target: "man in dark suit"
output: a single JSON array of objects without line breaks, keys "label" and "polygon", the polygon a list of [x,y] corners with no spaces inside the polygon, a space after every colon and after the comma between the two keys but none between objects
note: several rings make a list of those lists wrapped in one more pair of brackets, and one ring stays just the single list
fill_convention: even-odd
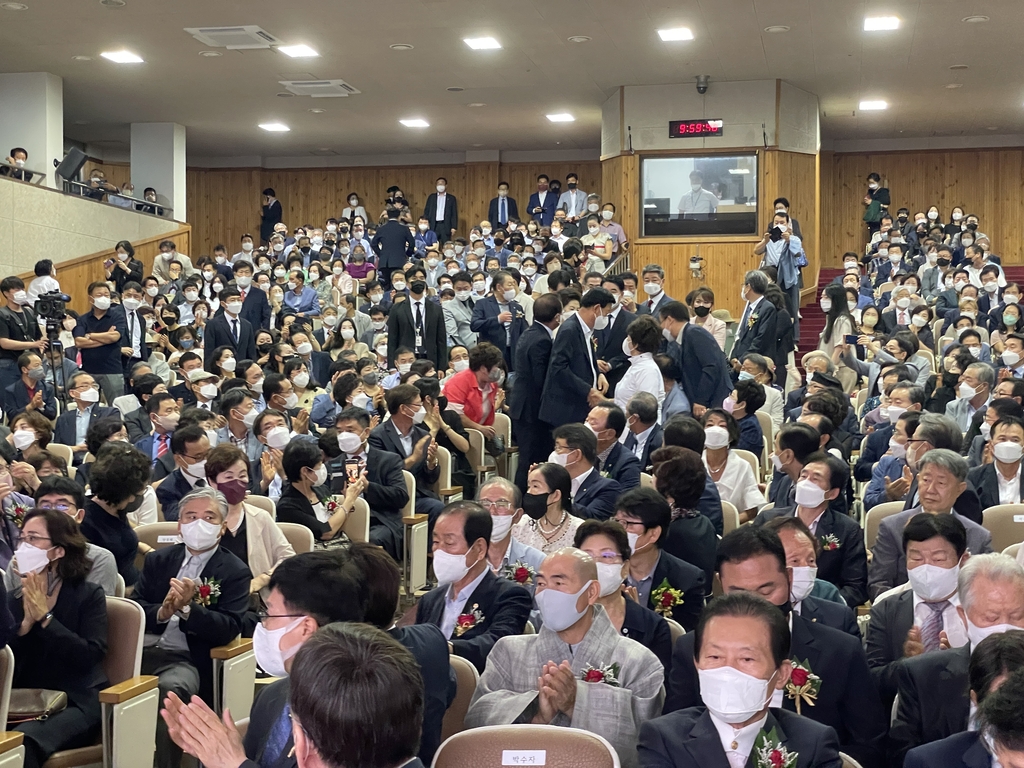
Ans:
[{"label": "man in dark suit", "polygon": [[125,321],[126,334],[121,341],[122,362],[125,380],[129,381],[132,368],[138,363],[149,360],[150,350],[146,342],[146,328],[145,317],[139,310],[143,303],[144,295],[142,285],[138,282],[132,280],[125,283],[121,289],[122,299],[121,308]]},{"label": "man in dark suit", "polygon": [[549,190],[549,178],[545,173],[537,176],[537,192],[531,194],[527,208],[527,213],[543,227],[550,227],[554,219],[557,203],[558,194]]},{"label": "man in dark suit", "polygon": [[154,393],[167,392],[166,384],[158,375],[150,373],[141,375],[136,378],[132,388],[138,400],[142,403],[141,407],[124,415],[123,420],[128,433],[128,441],[133,444],[144,436],[150,434],[153,429],[152,421],[145,409],[145,405]]},{"label": "man in dark suit", "polygon": [[[265,292],[252,284],[253,276],[253,266],[251,262],[244,260],[240,260],[232,265],[233,276],[242,302],[242,308],[239,316],[250,323],[255,332],[261,329],[269,329],[270,323],[271,308]],[[223,311],[218,311],[217,315],[223,315]],[[221,302],[225,300],[222,291]]]},{"label": "man in dark suit", "polygon": [[[804,716],[835,729],[843,751],[864,765],[882,765],[887,719],[870,675],[861,643],[853,637],[791,612],[792,639],[789,657],[822,680],[814,705],[801,707]],[[756,592],[786,612],[792,587],[784,548],[776,533],[759,526],[744,526],[726,535],[720,542],[716,559],[718,573],[725,594],[742,591]],[[665,712],[701,705],[700,684],[694,662],[694,633],[688,633],[676,641]],[[791,711],[797,709],[791,692],[776,691],[775,700],[779,706]]]},{"label": "man in dark suit", "polygon": [[171,446],[172,436],[177,427],[180,412],[174,397],[168,393],[159,393],[150,397],[145,406],[146,411],[153,425],[153,432],[140,438],[133,444],[149,458],[152,464],[152,476],[154,482],[162,479],[174,472],[177,467]]},{"label": "man in dark suit", "polygon": [[615,303],[614,297],[602,288],[593,288],[582,297],[580,309],[560,326],[553,344],[550,362],[544,385],[539,416],[542,421],[556,426],[569,423],[583,423],[591,406],[603,399],[606,382],[598,370],[596,356],[597,340],[593,331],[605,329],[608,322],[607,317]]},{"label": "man in dark suit", "polygon": [[238,288],[226,287],[220,294],[221,307],[225,310],[223,314],[216,316],[207,322],[204,336],[205,366],[210,369],[213,351],[220,346],[227,346],[232,349],[236,360],[247,359],[255,360],[257,356],[255,341],[255,333],[251,322],[240,317],[243,306]]},{"label": "man in dark suit", "polygon": [[641,472],[649,472],[651,466],[650,455],[663,445],[663,428],[658,422],[658,401],[652,393],[638,392],[628,401],[626,408],[626,418],[627,430],[622,444],[638,458]]},{"label": "man in dark suit", "polygon": [[[671,506],[655,489],[637,487],[623,494],[616,500],[614,518],[626,530],[632,550],[626,584],[636,590],[638,602],[665,617],[675,620],[689,632],[696,628],[704,603],[704,597],[711,589],[701,569],[661,549],[668,537],[672,516]],[[667,591],[666,587],[679,593],[679,598]]]},{"label": "man in dark suit", "polygon": [[592,430],[583,424],[563,424],[553,430],[554,444],[553,458],[567,469],[575,487],[572,500],[575,514],[580,517],[603,520],[612,516],[615,510],[615,503],[622,490],[618,482],[603,476],[597,468],[597,439]]},{"label": "man in dark suit", "polygon": [[892,293],[892,298],[896,305],[896,309],[884,311],[880,315],[876,333],[885,336],[890,336],[897,331],[909,329],[911,321],[910,293],[908,288],[898,286]]},{"label": "man in dark suit", "polygon": [[[616,303],[609,315],[609,324],[604,330],[595,332],[598,342],[597,357],[599,370],[604,374],[608,383],[608,396],[613,396],[616,385],[630,368],[630,357],[624,350],[624,343],[628,335],[627,330],[637,315],[626,311],[621,304],[622,293],[625,289],[621,277],[617,275],[606,275],[603,279],[602,287],[613,295]],[[659,336],[657,343],[662,342]]]},{"label": "man in dark suit", "polygon": [[512,298],[516,295],[517,286],[514,278],[508,272],[500,271],[493,276],[490,295],[475,302],[472,313],[471,330],[476,333],[478,343],[489,342],[502,352],[510,371],[514,371],[515,349],[520,337],[527,327],[525,312],[520,304]]},{"label": "man in dark suit", "polygon": [[[783,747],[796,757],[794,768],[841,768],[839,741],[833,728],[783,709],[774,708],[766,699],[756,713],[738,723],[736,713],[720,711],[716,705],[734,678],[756,677],[764,683],[765,692],[784,693],[793,666],[786,652],[791,646],[791,633],[784,617],[775,606],[759,596],[741,591],[715,599],[702,614],[698,633],[700,644],[688,643],[696,653],[697,673],[709,689],[707,699],[711,704],[706,708],[697,705],[656,718],[641,725],[638,741],[639,763],[643,768],[706,768],[733,765],[761,765],[762,761],[755,754],[755,739],[723,738],[723,732],[738,735],[740,727],[765,720],[759,729],[764,733],[774,733]],[[744,656],[742,670],[737,666],[740,653]]]},{"label": "man in dark suit", "polygon": [[674,341],[668,344],[668,354],[673,356],[683,375],[679,382],[691,405],[693,415],[699,419],[707,408],[721,407],[723,402],[734,388],[726,359],[713,336],[703,328],[689,322],[690,317],[688,308],[683,302],[671,301],[662,305],[657,315],[662,328],[668,330],[673,336]]},{"label": "man in dark suit", "polygon": [[[404,525],[402,521],[402,510],[410,500],[402,473],[404,460],[396,454],[368,446],[370,434],[370,418],[365,408],[349,407],[340,412],[335,421],[338,437],[338,443],[343,453],[342,461],[357,460],[366,473],[368,485],[362,495],[371,509],[370,542],[381,547],[398,562],[402,557],[404,534]],[[346,480],[343,475],[334,479],[343,486]],[[344,490],[340,487],[333,490]]]},{"label": "man in dark suit", "polygon": [[746,354],[755,352],[774,360],[775,346],[775,307],[763,297],[768,285],[768,277],[762,272],[754,270],[746,273],[740,295],[746,302],[737,333],[736,341],[731,351],[731,364],[735,372],[739,370],[741,361]]},{"label": "man in dark suit", "polygon": [[[131,598],[141,605],[146,615],[146,635],[160,635],[159,642],[144,649],[142,663],[143,674],[159,676],[161,700],[172,692],[180,699],[186,701],[197,692],[205,701],[213,701],[213,672],[210,649],[230,642],[240,633],[243,615],[249,603],[249,588],[252,577],[248,566],[220,545],[220,538],[224,531],[227,505],[223,495],[208,487],[197,489],[181,500],[178,531],[185,543],[150,552],[146,557],[143,571]],[[181,760],[181,751],[170,738],[167,725],[161,719],[157,728],[156,765],[160,768],[174,768]]]},{"label": "man in dark suit", "polygon": [[845,491],[849,478],[848,464],[831,454],[815,453],[806,458],[796,488],[796,506],[777,506],[759,513],[754,521],[754,525],[762,525],[770,520],[781,517],[799,517],[817,538],[822,553],[817,558],[817,576],[837,587],[848,605],[857,607],[867,601],[867,563],[863,529],[850,516],[836,513],[830,504]]},{"label": "man in dark suit", "polygon": [[665,273],[664,268],[657,264],[648,264],[643,270],[641,275],[644,294],[636,300],[637,314],[642,315],[648,314],[657,318],[662,307],[669,303],[675,301],[664,292]]},{"label": "man in dark suit", "polygon": [[440,475],[436,452],[437,442],[431,438],[429,430],[421,426],[425,413],[420,391],[412,385],[399,385],[387,391],[385,399],[391,418],[370,431],[368,447],[396,455],[404,461],[403,469],[410,472],[416,480],[416,494],[415,509],[417,514],[427,514],[431,523],[435,522],[443,507],[437,495],[431,488]]},{"label": "man in dark suit", "polygon": [[408,300],[399,303],[392,308],[388,316],[388,365],[394,367],[397,348],[404,347],[413,350],[417,359],[426,359],[433,362],[437,370],[444,371],[447,367],[447,338],[443,313],[440,304],[426,298],[426,281],[416,278],[409,287],[410,293]]},{"label": "man in dark suit", "polygon": [[261,220],[260,233],[263,244],[267,244],[275,229],[275,225],[281,223],[282,219],[282,205],[276,198],[276,193],[274,189],[269,187],[263,190],[263,203],[261,213]]},{"label": "man in dark suit", "polygon": [[175,469],[155,488],[163,516],[168,521],[177,521],[179,503],[181,499],[195,488],[205,486],[205,461],[210,449],[209,439],[204,429],[196,424],[188,424],[174,430],[170,443],[170,452]]},{"label": "man in dark suit", "polygon": [[436,181],[436,191],[428,196],[424,209],[423,217],[428,220],[431,230],[437,234],[439,242],[444,243],[454,237],[459,226],[459,219],[456,198],[447,192],[447,180],[443,177],[439,177]]},{"label": "man in dark suit", "polygon": [[[383,287],[391,288],[391,274],[396,270],[401,270],[406,262],[415,252],[415,239],[407,226],[399,221],[400,210],[396,208],[389,208],[387,212],[388,220],[377,232],[371,242],[371,248],[378,258],[377,267],[378,279]],[[447,236],[441,242],[449,240]]]},{"label": "man in dark suit", "polygon": [[451,652],[466,659],[483,672],[489,652],[496,642],[504,636],[522,634],[532,605],[530,593],[523,587],[496,575],[491,571],[486,558],[492,527],[491,515],[474,502],[460,501],[447,506],[437,520],[433,532],[434,568],[440,585],[425,595],[417,605],[416,624],[428,623],[436,625],[449,640]]},{"label": "man in dark suit", "polygon": [[598,403],[588,414],[586,423],[597,436],[597,468],[603,476],[616,481],[624,491],[640,486],[641,469],[639,461],[635,454],[624,446],[619,439],[626,427],[626,415],[614,401],[606,400]]},{"label": "man in dark suit", "polygon": [[77,372],[68,379],[68,393],[76,405],[76,410],[66,410],[56,419],[52,442],[71,446],[74,453],[74,465],[80,464],[86,452],[85,438],[88,428],[95,419],[111,416],[121,416],[117,408],[98,406],[99,388],[92,375],[84,372]]},{"label": "man in dark suit", "polygon": [[[982,464],[970,470],[968,474],[968,485],[977,493],[983,510],[1003,503],[1000,482],[1011,485],[1019,475],[1021,464],[1021,448],[1024,443],[1024,422],[1014,417],[1004,417],[991,427],[992,463]],[[1018,488],[1017,493],[1007,502],[1016,504],[1024,500],[1024,489]]]},{"label": "man in dark suit", "polygon": [[27,410],[32,410],[42,414],[47,419],[55,419],[57,415],[56,402],[53,387],[45,381],[45,371],[40,354],[32,349],[22,353],[18,358],[17,363],[20,374],[19,380],[7,387],[3,394],[3,409],[10,421],[17,414]]},{"label": "man in dark suit", "polygon": [[509,183],[503,180],[498,183],[498,196],[490,200],[488,212],[488,219],[495,228],[505,228],[510,220],[519,218],[519,214],[516,199],[508,196]]}]

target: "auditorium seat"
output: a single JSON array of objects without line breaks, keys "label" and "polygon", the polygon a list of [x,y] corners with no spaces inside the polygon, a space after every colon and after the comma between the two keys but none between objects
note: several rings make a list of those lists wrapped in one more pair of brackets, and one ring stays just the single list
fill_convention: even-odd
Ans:
[{"label": "auditorium seat", "polygon": [[[369,542],[370,510],[366,500],[358,497],[342,528],[343,532],[354,542]],[[299,553],[293,542],[293,549]]]},{"label": "auditorium seat", "polygon": [[678,638],[685,634],[685,629],[676,621],[670,618],[665,618],[670,630],[671,642],[673,647]]},{"label": "auditorium seat", "polygon": [[734,505],[730,502],[723,500],[721,502],[723,521],[723,537],[740,526],[740,520],[738,511]]},{"label": "auditorium seat", "polygon": [[432,768],[475,768],[504,765],[503,753],[507,751],[541,751],[536,763],[523,763],[541,765],[540,758],[549,766],[586,766],[590,768],[620,768],[619,758],[611,744],[602,736],[584,730],[547,725],[497,725],[480,727],[457,733],[444,741],[435,756]]},{"label": "auditorium seat", "polygon": [[1004,504],[987,508],[983,512],[983,526],[992,534],[992,551],[999,552],[1012,545],[1024,541],[1024,504]]},{"label": "auditorium seat", "polygon": [[866,547],[869,551],[873,548],[878,532],[881,520],[887,517],[898,513],[903,510],[905,501],[895,501],[880,504],[867,511],[864,525],[865,543]]},{"label": "auditorium seat", "polygon": [[465,730],[464,720],[479,680],[479,673],[475,666],[467,660],[453,654],[450,658],[450,664],[456,675],[457,687],[455,698],[444,715],[441,736],[443,740],[455,734]]},{"label": "auditorium seat", "polygon": [[244,504],[250,504],[261,509],[268,512],[272,519],[276,520],[276,504],[272,498],[255,494],[251,494],[244,499]]},{"label": "auditorium seat", "polygon": [[313,551],[314,543],[313,533],[307,526],[295,523],[283,523],[276,523],[296,554],[300,554]]}]

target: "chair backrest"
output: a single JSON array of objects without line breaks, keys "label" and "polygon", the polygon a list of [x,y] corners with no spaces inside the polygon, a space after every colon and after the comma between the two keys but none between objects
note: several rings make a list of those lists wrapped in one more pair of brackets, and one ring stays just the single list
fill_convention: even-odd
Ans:
[{"label": "chair backrest", "polygon": [[451,479],[451,471],[452,457],[450,451],[443,446],[437,445],[437,456],[439,472],[438,478],[430,489],[439,494],[441,489],[451,488],[452,484]]},{"label": "chair backrest", "polygon": [[452,654],[450,658],[450,664],[455,673],[457,686],[455,698],[444,715],[442,729],[442,740],[465,730],[464,719],[479,680],[479,673],[475,666],[464,658]]},{"label": "chair backrest", "polygon": [[466,454],[471,466],[473,472],[478,472],[481,467],[485,464],[484,437],[482,433],[474,429],[466,429],[469,443],[469,449]]},{"label": "chair backrest", "polygon": [[180,542],[177,522],[158,522],[138,526],[135,531],[139,541],[155,549],[160,549],[175,545]]},{"label": "chair backrest", "polygon": [[941,354],[944,348],[956,341],[955,337],[948,336],[944,336],[937,341],[937,352]]},{"label": "chair backrest", "polygon": [[[370,510],[368,504],[365,499],[358,498],[355,503],[344,524],[342,530],[352,541],[365,542],[369,542],[370,514]],[[444,449],[439,446],[439,452]]]},{"label": "chair backrest", "polygon": [[843,768],[862,768],[861,764],[857,761],[848,755],[842,752],[839,753]]},{"label": "chair backrest", "polygon": [[314,537],[312,531],[307,527],[301,524],[281,522],[277,524],[279,528],[297,555],[310,552],[314,549]]},{"label": "chair backrest", "polygon": [[875,296],[880,297],[887,292],[891,292],[895,288],[895,283],[892,281],[887,281],[880,284],[875,290]]},{"label": "chair backrest", "polygon": [[73,452],[71,447],[63,444],[55,443],[51,442],[46,449],[55,455],[60,457],[65,461],[68,468],[72,468],[73,458]]},{"label": "chair backrest", "polygon": [[761,467],[759,458],[749,451],[741,449],[732,449],[731,453],[738,458],[742,459],[747,462],[750,466],[756,481],[760,481],[762,476]]},{"label": "chair backrest", "polygon": [[506,450],[511,447],[512,431],[512,426],[510,417],[503,413],[496,413],[494,419],[493,426],[497,435],[503,436]]},{"label": "chair backrest", "polygon": [[641,487],[648,488],[654,488],[654,477],[650,474],[645,472],[641,472],[640,477],[640,483]]},{"label": "chair backrest", "polygon": [[415,511],[416,489],[416,483],[415,478],[411,473],[406,470],[402,470],[402,472],[408,494],[409,500],[407,504],[402,509],[403,516],[409,516],[413,515]]},{"label": "chair backrest", "polygon": [[527,635],[536,635],[536,630],[532,622],[532,621],[527,620],[524,627],[522,634]]},{"label": "chair backrest", "polygon": [[108,625],[108,648],[103,664],[105,672],[111,687],[140,674],[145,624],[145,615],[141,606],[136,602],[122,598],[107,596],[106,601]]},{"label": "chair backrest", "polygon": [[116,574],[115,594],[114,596],[123,598],[125,596],[126,586],[124,579],[120,574]]},{"label": "chair backrest", "polygon": [[685,634],[685,629],[676,621],[670,618],[665,618],[670,630],[671,641],[673,646],[677,639]]},{"label": "chair backrest", "polygon": [[0,689],[0,718],[6,724],[9,710],[9,705],[12,686],[15,661],[13,653],[9,646],[5,646],[0,654]]},{"label": "chair backrest", "polygon": [[769,414],[758,409],[754,414],[758,421],[763,434],[768,440],[769,445],[774,445],[774,424]]},{"label": "chair backrest", "polygon": [[602,736],[585,730],[548,725],[496,725],[475,728],[455,734],[444,741],[435,756],[432,768],[480,768],[484,766],[499,766],[504,764],[503,753],[507,751],[532,751],[537,759],[535,765],[541,765],[541,758],[547,766],[586,766],[590,768],[620,768],[620,759],[611,744]]},{"label": "chair backrest", "polygon": [[934,372],[936,371],[936,365],[934,352],[926,347],[922,345],[919,349],[917,353],[929,360],[931,367],[931,371]]},{"label": "chair backrest", "polygon": [[730,502],[723,500],[721,503],[723,518],[723,536],[739,527],[740,523],[739,514],[735,506]]},{"label": "chair backrest", "polygon": [[762,450],[760,458],[760,462],[762,471],[762,476],[766,477],[770,477],[771,463],[769,458],[772,450],[772,445],[770,445],[767,436],[763,436],[762,443]]},{"label": "chair backrest", "polygon": [[1007,547],[1001,553],[1016,559],[1018,555],[1021,546],[1018,542],[1018,544],[1014,544]]},{"label": "chair backrest", "polygon": [[251,494],[245,498],[244,503],[253,505],[269,513],[272,519],[276,520],[276,503],[270,497],[253,494]]},{"label": "chair backrest", "polygon": [[983,511],[983,526],[992,534],[992,547],[994,551],[999,552],[1012,545],[1021,543],[1024,539],[1024,504],[1007,504],[990,507]]},{"label": "chair backrest", "polygon": [[856,393],[854,405],[857,416],[859,419],[861,410],[866,401],[868,392],[867,387],[863,387]]},{"label": "chair backrest", "polygon": [[942,327],[945,322],[945,318],[937,317],[932,323],[932,332],[934,340],[939,340],[941,336],[942,331]]},{"label": "chair backrest", "polygon": [[865,545],[868,550],[872,549],[877,537],[880,522],[887,517],[898,513],[904,509],[904,501],[895,501],[893,502],[888,502],[877,505],[868,511],[864,523]]}]

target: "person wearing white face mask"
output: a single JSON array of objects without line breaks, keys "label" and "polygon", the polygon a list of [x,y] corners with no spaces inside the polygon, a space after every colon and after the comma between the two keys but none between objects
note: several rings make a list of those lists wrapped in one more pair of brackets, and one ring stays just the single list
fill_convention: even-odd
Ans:
[{"label": "person wearing white face mask", "polygon": [[439,586],[426,594],[417,605],[415,624],[434,624],[449,641],[449,651],[466,659],[480,671],[484,670],[488,656],[498,639],[520,635],[528,618],[532,601],[529,592],[518,584],[495,575],[487,563],[487,554],[493,528],[491,515],[479,505],[470,501],[459,501],[448,505],[438,516],[432,532],[434,567]]},{"label": "person wearing white face mask", "polygon": [[548,461],[565,467],[571,478],[572,499],[576,513],[583,518],[606,519],[614,513],[616,500],[623,490],[617,481],[603,476],[598,469],[597,438],[593,430],[584,424],[565,424],[553,430],[554,450],[550,455]]},{"label": "person wearing white face mask", "polygon": [[443,242],[455,237],[459,219],[456,197],[447,192],[447,180],[443,177],[439,177],[436,181],[436,191],[428,196],[421,219],[426,219],[437,236],[438,240]]},{"label": "person wearing white face mask", "polygon": [[741,522],[747,522],[755,517],[759,508],[768,503],[760,490],[750,464],[731,451],[739,438],[739,429],[733,416],[723,409],[710,409],[704,413],[703,420],[705,436],[703,460],[709,476],[714,481],[722,500],[733,504],[739,512]]},{"label": "person wearing white face mask", "polygon": [[0,281],[0,292],[3,296],[3,304],[7,312],[0,312],[0,392],[16,383],[20,375],[17,359],[25,350],[35,350],[41,353],[48,345],[47,340],[42,338],[42,331],[34,311],[30,304],[23,280],[15,276],[9,276]]},{"label": "person wearing white face mask", "polygon": [[491,344],[501,352],[507,366],[511,372],[514,361],[516,345],[528,326],[523,308],[515,299],[518,288],[514,278],[508,272],[500,271],[494,275],[491,286],[491,295],[474,302],[470,327],[477,336],[478,342]]},{"label": "person wearing white face mask", "polygon": [[207,455],[211,448],[209,438],[203,428],[193,424],[188,424],[180,429],[176,429],[170,439],[170,453],[175,469],[155,489],[165,520],[176,521],[178,517],[178,508],[180,500],[193,489],[207,484],[205,469]]},{"label": "person wearing white face mask", "polygon": [[354,482],[348,484],[343,498],[334,507],[330,501],[328,470],[321,451],[314,442],[307,440],[293,440],[285,446],[281,461],[281,465],[288,484],[282,492],[277,504],[277,520],[303,525],[312,531],[318,549],[332,549],[348,545],[349,539],[341,530],[358,497],[366,487],[365,477],[361,476]]},{"label": "person wearing white face mask", "polygon": [[[280,374],[269,374],[264,381],[264,394],[268,407],[285,413],[294,417],[296,422],[295,431],[304,433],[308,430],[309,411],[296,411],[298,404],[298,399],[290,379]],[[300,429],[300,425],[306,427]]]},{"label": "person wearing white face mask", "polygon": [[840,767],[840,745],[833,729],[787,710],[771,707],[773,697],[783,693],[794,672],[805,678],[806,672],[794,668],[788,654],[792,633],[778,609],[758,595],[740,592],[716,598],[704,613],[697,634],[695,666],[704,706],[671,713],[641,726],[638,748],[641,765],[695,768],[716,765],[739,767],[772,762],[758,756],[758,749],[783,748],[782,741],[764,747],[761,739],[773,734],[785,734],[784,748],[792,758],[792,765]]},{"label": "person wearing white face mask", "polygon": [[94,282],[87,287],[92,307],[91,311],[80,315],[74,333],[75,345],[82,353],[82,370],[94,375],[109,404],[124,393],[124,374],[121,360],[123,341],[128,337],[124,314],[118,311],[109,311],[111,306],[110,291],[107,282]]},{"label": "person wearing white face mask", "polygon": [[957,584],[958,612],[966,627],[967,644],[937,653],[927,653],[903,661],[898,680],[899,704],[896,709],[890,735],[894,758],[902,759],[908,749],[945,738],[968,729],[973,720],[971,700],[966,694],[970,687],[969,672],[972,655],[985,638],[1012,630],[1024,629],[1024,570],[1007,555],[997,554],[978,555],[972,552],[971,557],[961,566]]},{"label": "person wearing white face mask", "polygon": [[[213,684],[210,650],[231,641],[241,631],[243,615],[249,603],[250,572],[246,565],[220,546],[228,505],[223,494],[209,487],[192,490],[181,500],[178,532],[184,543],[153,551],[146,559],[143,574],[132,597],[152,617],[148,620],[142,662],[145,673],[159,676],[161,700],[171,693],[185,701],[197,693],[205,700],[212,700]],[[171,768],[181,760],[181,750],[171,740],[166,722],[159,720],[157,724],[156,766]]]},{"label": "person wearing white face mask", "polygon": [[945,415],[953,419],[963,432],[970,428],[972,418],[978,410],[984,411],[991,400],[993,389],[995,385],[995,373],[991,365],[981,362],[977,362],[966,367],[961,375],[957,391],[958,397],[946,406]]},{"label": "person wearing white face mask", "polygon": [[[977,494],[983,510],[1002,504],[1020,504],[1024,493],[1021,482],[1022,448],[1024,444],[1024,421],[1014,416],[996,414],[997,418],[990,427],[990,449],[992,461],[976,467],[968,473],[968,484]],[[1005,404],[1009,409],[1017,411],[1015,402]],[[987,417],[994,408],[986,412]]]},{"label": "person wearing white face mask", "polygon": [[477,491],[477,501],[492,517],[492,530],[487,552],[487,560],[491,570],[495,575],[525,587],[532,593],[534,588],[534,579],[545,557],[543,552],[520,541],[512,535],[512,529],[524,516],[520,493],[517,487],[505,478],[495,477],[485,482]]},{"label": "person wearing white face mask", "polygon": [[219,392],[219,379],[215,374],[201,370],[190,372],[188,384],[196,400],[195,406],[206,411],[214,412]]},{"label": "person wearing white face mask", "polygon": [[652,651],[620,635],[598,602],[601,590],[597,567],[591,556],[575,548],[565,548],[546,557],[537,576],[536,601],[544,624],[537,635],[513,636],[495,646],[465,716],[468,728],[520,722],[570,727],[601,734],[613,745],[623,766],[633,768],[637,765],[636,748],[639,726],[662,711],[664,674],[662,666]]},{"label": "person wearing white face mask", "polygon": [[626,531],[631,553],[625,582],[631,597],[641,605],[677,622],[688,632],[696,627],[708,588],[703,570],[663,550],[662,546],[667,541],[672,520],[672,508],[663,496],[654,489],[641,487],[630,490],[616,500],[614,518]]},{"label": "person wearing white face mask", "polygon": [[231,349],[236,359],[258,359],[253,327],[250,321],[241,316],[243,305],[239,289],[228,286],[220,294],[220,304],[224,312],[208,320],[204,332],[205,367],[212,370],[211,366],[214,354],[220,347],[227,347]]},{"label": "person wearing white face mask", "polygon": [[172,395],[164,392],[151,395],[145,406],[146,412],[152,425],[152,432],[135,441],[135,446],[147,456],[152,463],[154,480],[161,480],[176,470],[176,464],[171,443],[172,434],[176,429],[180,415],[178,404]]},{"label": "person wearing white face mask", "polygon": [[291,381],[292,391],[296,397],[296,407],[307,411],[311,410],[314,399],[321,394],[325,394],[324,390],[318,386],[316,382],[312,381],[307,363],[302,358],[290,360],[286,363],[283,375]]}]

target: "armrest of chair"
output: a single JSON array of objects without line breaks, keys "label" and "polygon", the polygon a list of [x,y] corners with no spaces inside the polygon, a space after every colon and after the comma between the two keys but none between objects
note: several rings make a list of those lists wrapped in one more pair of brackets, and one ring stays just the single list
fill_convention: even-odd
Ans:
[{"label": "armrest of chair", "polygon": [[426,514],[415,514],[407,516],[403,516],[402,520],[405,526],[413,526],[427,521],[428,517]]},{"label": "armrest of chair", "polygon": [[238,637],[226,645],[212,648],[210,652],[211,659],[226,660],[234,658],[252,650],[254,641],[250,638],[244,638]]},{"label": "armrest of chair", "polygon": [[0,734],[0,754],[8,752],[22,745],[24,738],[24,734],[16,731],[4,732]]},{"label": "armrest of chair", "polygon": [[463,490],[463,486],[453,486],[450,488],[442,488],[438,489],[438,495],[444,499],[446,499],[458,494],[461,494]]},{"label": "armrest of chair", "polygon": [[156,688],[159,681],[158,677],[149,675],[134,677],[115,685],[100,691],[99,696],[100,702],[106,704],[120,704]]}]

